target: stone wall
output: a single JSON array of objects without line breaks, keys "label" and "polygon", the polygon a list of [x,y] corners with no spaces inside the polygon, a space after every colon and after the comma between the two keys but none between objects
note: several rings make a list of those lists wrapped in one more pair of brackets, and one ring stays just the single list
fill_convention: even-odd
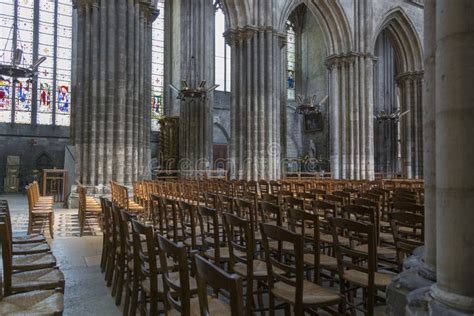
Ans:
[{"label": "stone wall", "polygon": [[23,189],[25,185],[33,180],[33,170],[44,166],[38,165],[40,156],[47,164],[43,167],[51,168],[56,167],[60,169],[64,167],[65,146],[69,144],[69,128],[64,127],[20,125],[0,124],[0,192],[4,192],[3,181],[5,176],[6,158],[11,155],[20,157],[20,189]]}]

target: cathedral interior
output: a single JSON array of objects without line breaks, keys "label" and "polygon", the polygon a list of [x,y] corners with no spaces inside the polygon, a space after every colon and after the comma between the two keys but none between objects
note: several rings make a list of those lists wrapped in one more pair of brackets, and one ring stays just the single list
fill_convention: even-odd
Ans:
[{"label": "cathedral interior", "polygon": [[1,244],[0,315],[358,315],[474,315],[474,149],[474,0],[0,0],[0,240]]}]

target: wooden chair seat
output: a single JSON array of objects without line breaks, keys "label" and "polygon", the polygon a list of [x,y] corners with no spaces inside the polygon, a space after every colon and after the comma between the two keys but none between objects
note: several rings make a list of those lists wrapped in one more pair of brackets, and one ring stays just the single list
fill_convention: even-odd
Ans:
[{"label": "wooden chair seat", "polygon": [[56,258],[52,254],[48,253],[39,253],[41,254],[21,255],[17,255],[12,257],[12,266],[13,270],[25,271],[42,269],[54,267],[56,264]]},{"label": "wooden chair seat", "polygon": [[29,271],[18,273],[12,274],[12,292],[21,292],[37,290],[46,289],[54,289],[61,288],[64,292],[64,281],[65,283],[64,274],[57,268],[47,268],[49,269],[44,269]]},{"label": "wooden chair seat", "polygon": [[23,243],[25,244],[13,244],[12,247],[12,254],[15,255],[24,255],[31,254],[42,253],[50,251],[50,246],[46,243],[33,243],[29,244]]},{"label": "wooden chair seat", "polygon": [[[253,276],[259,278],[266,278],[268,275],[266,262],[259,260],[253,260]],[[234,265],[233,270],[235,273],[245,278],[247,277],[247,266],[242,263],[238,263]],[[275,273],[283,273],[285,272],[275,267],[273,268]]]},{"label": "wooden chair seat", "polygon": [[[320,234],[320,240],[322,243],[333,244],[334,242],[333,236],[329,234]],[[350,243],[349,239],[345,237],[341,236],[339,236],[338,239],[339,239],[339,243],[343,245],[349,245]]]},{"label": "wooden chair seat", "polygon": [[46,238],[41,234],[29,234],[31,235],[17,236],[13,237],[12,239],[12,243],[15,244],[37,243],[42,243],[46,242]]},{"label": "wooden chair seat", "polygon": [[[179,286],[180,282],[179,272],[174,272],[169,274],[171,280],[174,285]],[[164,293],[163,280],[162,275],[160,274],[157,281],[158,287],[158,293],[162,294]],[[197,283],[195,279],[195,278],[190,277],[189,279],[190,285],[190,291],[192,292],[196,292],[197,290]],[[145,292],[150,293],[150,279],[146,278],[148,279],[143,280],[142,283],[142,287]]]},{"label": "wooden chair seat", "polygon": [[[396,255],[396,249],[394,248],[382,247],[378,246],[377,248],[376,246],[376,252],[378,257],[395,257]],[[368,244],[364,244],[355,247],[354,250],[366,253],[368,252]]]},{"label": "wooden chair seat", "polygon": [[[368,287],[368,274],[357,270],[348,270],[344,271],[343,277],[344,279],[361,287]],[[374,272],[374,284],[377,288],[381,290],[385,290],[386,286],[390,284],[394,275],[378,272]]]},{"label": "wooden chair seat", "polygon": [[64,298],[61,292],[49,290],[51,291],[38,291],[30,292],[4,297],[0,303],[0,315],[61,315],[64,308]]},{"label": "wooden chair seat", "polygon": [[[228,247],[220,247],[220,249],[219,256],[221,261],[228,261],[230,260],[230,256],[229,249]],[[213,248],[211,248],[206,251],[205,250],[204,257],[206,257],[208,259],[214,259],[215,257],[215,249]]]},{"label": "wooden chair seat", "polygon": [[[217,298],[213,296],[208,295],[207,297],[208,301],[209,315],[231,315],[231,310],[230,306]],[[198,296],[190,300],[190,309],[191,311],[190,316],[201,316]],[[174,310],[167,311],[166,314],[168,316],[181,316],[181,313],[173,309]]]},{"label": "wooden chair seat", "polygon": [[387,243],[394,244],[394,238],[392,233],[386,233],[382,232],[379,234],[379,238],[381,242]]},{"label": "wooden chair seat", "polygon": [[36,216],[41,216],[41,214],[44,214],[46,216],[54,212],[52,208],[33,208],[31,212],[33,214]]},{"label": "wooden chair seat", "polygon": [[[339,294],[326,289],[314,283],[304,280],[303,283],[303,305],[311,306],[321,304],[329,304],[327,305],[338,303],[340,299]],[[295,292],[296,288],[286,283],[280,282],[276,282],[271,290],[274,296],[286,302],[291,304],[295,304]]]},{"label": "wooden chair seat", "polygon": [[[282,251],[287,252],[293,252],[294,248],[295,247],[291,244],[292,243],[284,242],[282,244]],[[278,250],[278,241],[272,241],[268,243],[270,244],[269,245],[270,249],[274,250]]]},{"label": "wooden chair seat", "polygon": [[[338,266],[337,263],[337,259],[333,257],[324,254],[320,254],[320,264],[321,268],[334,271],[337,271]],[[314,256],[314,254],[307,253],[309,254],[304,254],[304,263],[308,265],[313,265],[315,261]]]}]

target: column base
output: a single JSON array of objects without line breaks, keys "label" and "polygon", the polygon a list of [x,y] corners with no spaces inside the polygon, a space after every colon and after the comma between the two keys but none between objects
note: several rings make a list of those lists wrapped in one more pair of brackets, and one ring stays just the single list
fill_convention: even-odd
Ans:
[{"label": "column base", "polygon": [[[97,186],[86,186],[86,194],[90,196],[93,196],[98,198],[102,196],[110,196],[111,192],[110,186],[104,185],[99,185]],[[77,186],[72,184],[70,193],[67,201],[67,205],[69,209],[77,209],[79,206],[79,197],[77,193]]]},{"label": "column base", "polygon": [[427,268],[423,260],[424,252],[424,248],[421,247],[415,251],[413,256],[407,259],[404,263],[404,271],[397,275],[392,282],[387,288],[387,315],[428,315],[429,311],[429,303],[433,300],[430,295],[431,287],[435,282],[435,273]]},{"label": "column base", "polygon": [[474,315],[474,298],[461,295],[446,291],[441,288],[435,283],[431,288],[431,294],[434,299],[430,306],[430,311],[433,311],[432,315]]}]

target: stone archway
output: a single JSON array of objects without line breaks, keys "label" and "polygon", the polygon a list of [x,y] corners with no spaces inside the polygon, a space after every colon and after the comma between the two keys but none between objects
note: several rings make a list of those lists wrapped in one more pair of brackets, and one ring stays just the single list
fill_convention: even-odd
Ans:
[{"label": "stone archway", "polygon": [[[389,171],[400,173],[403,177],[414,178],[422,178],[423,174],[422,110],[422,96],[423,62],[421,43],[414,27],[404,11],[400,8],[395,8],[387,13],[381,24],[377,27],[373,41],[373,49],[374,55],[380,54],[380,48],[386,46],[391,53],[379,57],[381,65],[376,65],[375,73],[376,79],[375,87],[377,90],[377,81],[383,80],[389,86],[387,92],[394,93],[399,90],[399,94],[390,96],[399,104],[382,107],[386,111],[393,112],[398,109],[402,113],[410,111],[401,118],[398,125],[393,126],[393,122],[376,123],[374,127],[376,160],[379,164],[380,171]],[[392,135],[388,145],[392,148],[392,157],[387,159],[393,160],[394,152],[397,157],[396,166],[390,161],[392,168],[382,168],[381,164],[387,163],[383,158],[377,156],[377,152],[382,152],[376,148],[383,146],[385,151],[387,145],[379,139],[381,133]],[[381,101],[375,94],[374,111],[381,111]],[[379,68],[384,66],[390,73],[390,68],[393,68],[393,73],[389,76]],[[385,63],[393,63],[393,67],[388,67]],[[392,143],[400,141],[400,145]],[[377,75],[384,76],[377,79]]]}]

